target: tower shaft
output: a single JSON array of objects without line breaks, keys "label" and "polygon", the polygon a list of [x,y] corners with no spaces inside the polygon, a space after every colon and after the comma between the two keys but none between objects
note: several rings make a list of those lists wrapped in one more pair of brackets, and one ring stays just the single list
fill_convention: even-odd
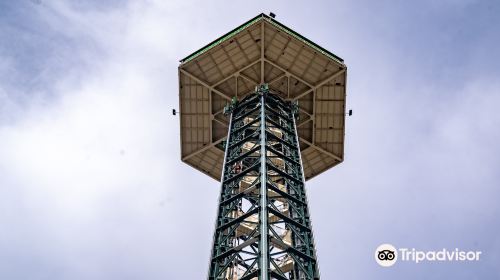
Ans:
[{"label": "tower shaft", "polygon": [[240,279],[319,279],[319,275],[305,190],[303,171],[295,120],[298,106],[285,101],[269,91],[267,85],[260,85],[254,94],[250,94],[240,102],[234,100],[226,112],[231,114],[228,136],[226,141],[221,190],[208,279],[212,280],[221,279],[233,280]]}]

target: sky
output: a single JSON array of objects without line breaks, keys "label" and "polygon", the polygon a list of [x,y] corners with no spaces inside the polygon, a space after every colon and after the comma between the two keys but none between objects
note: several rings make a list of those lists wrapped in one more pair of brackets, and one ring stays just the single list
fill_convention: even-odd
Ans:
[{"label": "sky", "polygon": [[[98,1],[0,0],[0,279],[40,280],[135,279],[206,279],[220,183],[180,162],[179,120],[170,110],[178,107],[178,61],[223,34],[260,13],[275,12],[277,20],[344,59],[348,67],[347,108],[355,113],[346,120],[345,162],[306,183],[322,279],[500,279],[500,143],[500,35],[500,2],[483,0],[399,1],[163,1],[158,0]],[[478,262],[399,262],[387,269],[374,262],[374,250],[383,243],[426,251],[456,248],[483,252]]]}]

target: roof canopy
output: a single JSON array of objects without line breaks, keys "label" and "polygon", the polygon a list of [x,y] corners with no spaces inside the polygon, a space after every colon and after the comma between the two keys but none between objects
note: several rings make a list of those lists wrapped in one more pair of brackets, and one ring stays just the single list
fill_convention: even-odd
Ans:
[{"label": "roof canopy", "polygon": [[300,111],[297,127],[300,141],[305,177],[309,179],[343,161],[344,139],[346,67],[342,59],[317,45],[267,15],[261,14],[252,19],[182,60],[179,69],[180,91],[181,157],[183,161],[215,179],[220,180],[224,156],[224,152],[221,143],[227,136],[229,119],[222,114],[224,105],[234,96],[242,97],[254,91],[255,86],[262,83],[268,83],[271,91],[286,99],[298,100]]}]

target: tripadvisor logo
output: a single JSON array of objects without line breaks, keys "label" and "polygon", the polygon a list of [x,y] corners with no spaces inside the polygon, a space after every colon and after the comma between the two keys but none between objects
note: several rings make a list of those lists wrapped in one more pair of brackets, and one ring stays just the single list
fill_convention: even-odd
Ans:
[{"label": "tripadvisor logo", "polygon": [[454,262],[479,261],[482,251],[464,251],[457,248],[450,250],[444,249],[436,251],[421,251],[414,249],[402,248],[396,249],[392,244],[381,244],[375,251],[375,259],[378,264],[384,267],[389,267],[395,264],[397,260],[404,261],[413,262],[417,264],[421,262],[432,262],[436,261],[443,262]]},{"label": "tripadvisor logo", "polygon": [[395,247],[389,244],[383,244],[379,246],[378,246],[376,250],[375,251],[375,259],[379,265],[383,266],[384,267],[388,267],[393,265],[396,263],[398,255],[397,256],[397,251]]}]

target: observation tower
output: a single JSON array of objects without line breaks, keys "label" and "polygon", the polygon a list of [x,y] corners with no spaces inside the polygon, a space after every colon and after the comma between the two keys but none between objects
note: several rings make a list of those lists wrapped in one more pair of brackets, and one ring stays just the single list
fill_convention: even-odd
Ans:
[{"label": "observation tower", "polygon": [[180,125],[181,133],[181,157],[183,162],[221,182],[220,196],[208,274],[208,280],[283,279],[320,279],[305,189],[305,182],[343,161],[344,151],[346,80],[346,66],[340,58],[275,20],[273,15],[260,14],[180,61],[179,74]]}]

